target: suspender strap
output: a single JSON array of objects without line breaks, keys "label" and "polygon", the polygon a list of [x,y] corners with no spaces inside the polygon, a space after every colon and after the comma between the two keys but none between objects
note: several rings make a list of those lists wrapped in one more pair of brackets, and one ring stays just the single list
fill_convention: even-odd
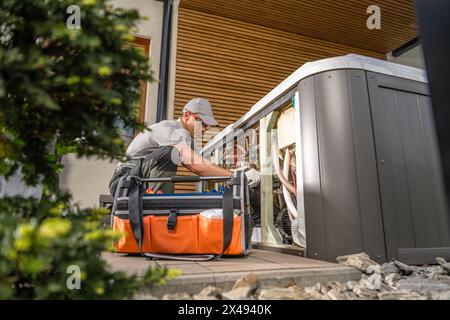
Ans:
[{"label": "suspender strap", "polygon": [[227,249],[231,241],[232,234],[233,228],[233,212],[234,214],[233,205],[233,189],[232,185],[227,184],[224,189],[223,201],[222,205],[223,213],[223,253]]},{"label": "suspender strap", "polygon": [[[140,252],[142,252],[142,247],[144,234],[143,225],[143,199],[144,187],[142,183],[138,180],[130,177],[129,183],[128,196],[128,206],[130,223],[133,234],[138,246]],[[129,176],[140,176],[142,163],[141,159],[138,164],[136,164],[130,172]]]}]

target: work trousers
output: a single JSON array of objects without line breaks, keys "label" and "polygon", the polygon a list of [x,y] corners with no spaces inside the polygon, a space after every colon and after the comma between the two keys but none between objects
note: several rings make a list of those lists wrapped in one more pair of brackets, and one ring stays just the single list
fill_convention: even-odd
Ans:
[{"label": "work trousers", "polygon": [[[176,175],[178,163],[174,163],[172,159],[177,159],[177,155],[172,154],[179,152],[171,146],[165,146],[159,148],[146,157],[142,161],[142,166],[140,176],[144,178],[150,178],[171,177]],[[133,166],[137,164],[139,160],[133,160],[134,164],[125,164],[118,166],[109,182],[109,189],[112,196],[114,197],[116,193],[116,189],[120,179],[129,173]],[[154,192],[161,191],[164,193],[174,193],[174,187],[173,183],[167,182],[159,182],[157,183],[146,183],[146,188],[152,188]]]}]

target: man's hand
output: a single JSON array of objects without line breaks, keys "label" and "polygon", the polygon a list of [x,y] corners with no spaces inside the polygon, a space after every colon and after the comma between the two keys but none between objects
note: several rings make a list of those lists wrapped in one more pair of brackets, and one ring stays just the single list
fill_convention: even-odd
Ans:
[{"label": "man's hand", "polygon": [[248,183],[249,188],[254,187],[260,184],[261,178],[259,171],[253,168],[249,169],[250,170],[245,171],[245,173]]}]

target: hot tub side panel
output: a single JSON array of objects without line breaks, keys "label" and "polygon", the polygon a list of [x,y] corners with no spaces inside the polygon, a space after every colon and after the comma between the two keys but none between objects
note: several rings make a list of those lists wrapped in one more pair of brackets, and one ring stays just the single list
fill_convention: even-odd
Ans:
[{"label": "hot tub side panel", "polygon": [[[446,255],[450,257],[450,224],[445,201],[441,167],[430,98],[426,84],[418,82],[380,74],[367,72],[373,122],[383,214],[388,259],[399,258],[399,250],[407,249],[408,255],[401,258],[410,263],[429,263],[435,249],[447,247]],[[410,250],[413,248],[422,248],[419,250]],[[430,252],[428,258],[426,252]]]},{"label": "hot tub side panel", "polygon": [[386,260],[382,217],[381,211],[372,124],[365,71],[361,70],[336,70],[317,74],[304,79],[299,84],[301,135],[303,146],[303,161],[305,216],[307,240],[307,253],[309,257],[335,261],[337,256],[365,251],[374,259],[381,262]]}]

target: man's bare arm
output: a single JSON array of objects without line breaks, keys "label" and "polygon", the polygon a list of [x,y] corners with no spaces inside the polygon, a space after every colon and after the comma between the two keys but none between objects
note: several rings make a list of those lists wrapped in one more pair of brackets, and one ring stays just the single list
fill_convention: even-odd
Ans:
[{"label": "man's bare arm", "polygon": [[215,165],[206,159],[203,158],[198,154],[190,148],[183,144],[178,145],[174,146],[179,152],[180,156],[180,161],[187,169],[196,174],[200,176],[232,176],[233,172]]}]

